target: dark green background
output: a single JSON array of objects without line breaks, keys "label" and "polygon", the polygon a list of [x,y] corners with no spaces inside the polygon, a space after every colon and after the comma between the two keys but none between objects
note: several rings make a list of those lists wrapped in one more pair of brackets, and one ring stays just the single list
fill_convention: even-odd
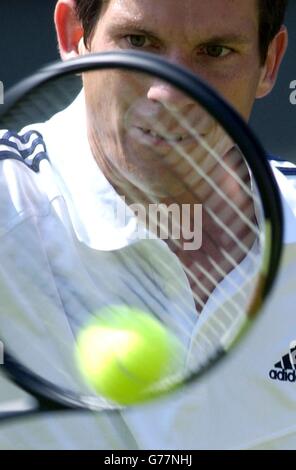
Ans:
[{"label": "dark green background", "polygon": [[[6,90],[10,86],[42,65],[58,58],[57,44],[52,19],[56,0],[1,0],[0,9],[0,55],[1,59],[0,66],[0,77]],[[251,124],[261,139],[267,151],[296,162],[296,106],[291,104],[289,98],[291,93],[290,84],[296,77],[296,0],[291,0],[286,22],[289,28],[290,38],[289,51],[284,61],[278,82],[272,94],[268,97],[256,103]]]}]

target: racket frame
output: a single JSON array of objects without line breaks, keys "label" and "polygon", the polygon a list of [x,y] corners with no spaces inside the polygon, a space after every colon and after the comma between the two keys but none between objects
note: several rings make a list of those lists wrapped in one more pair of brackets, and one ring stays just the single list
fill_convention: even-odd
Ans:
[{"label": "racket frame", "polygon": [[[190,96],[197,101],[222,125],[234,142],[240,142],[240,148],[252,171],[260,194],[262,198],[265,223],[274,230],[268,230],[272,248],[266,260],[266,275],[260,295],[259,310],[265,298],[271,291],[280,262],[282,249],[283,235],[283,211],[277,183],[263,148],[261,144],[242,118],[225,100],[222,96],[203,80],[184,68],[166,61],[153,54],[133,51],[121,51],[90,54],[63,62],[56,62],[39,70],[36,74],[25,79],[7,91],[4,104],[0,108],[0,120],[4,117],[24,96],[46,83],[68,75],[98,70],[118,69],[130,71],[135,71],[157,77],[168,82]],[[87,398],[77,398],[71,391],[62,389],[38,376],[14,359],[8,351],[4,350],[4,372],[13,382],[38,400],[39,407],[21,412],[0,412],[0,421],[13,417],[19,417],[30,414],[34,414],[41,408],[43,412],[80,409],[85,411],[98,410],[96,406],[92,407]],[[188,378],[188,382],[194,382],[211,364],[211,369],[217,362],[217,358],[222,358],[225,352],[221,349],[217,353],[217,357],[212,359],[203,369]],[[110,411],[119,410],[119,406],[110,404]],[[250,327],[247,323],[242,333]],[[177,389],[183,384],[176,384]]]}]

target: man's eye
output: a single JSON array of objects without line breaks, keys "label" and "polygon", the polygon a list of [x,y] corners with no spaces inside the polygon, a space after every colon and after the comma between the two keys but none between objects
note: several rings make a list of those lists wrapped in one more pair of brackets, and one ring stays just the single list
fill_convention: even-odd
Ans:
[{"label": "man's eye", "polygon": [[130,35],[126,37],[131,46],[135,47],[136,48],[141,48],[145,46],[149,45],[146,36],[142,35]]},{"label": "man's eye", "polygon": [[209,45],[203,47],[203,53],[211,57],[217,58],[227,56],[231,51],[232,50],[224,46],[216,45]]}]

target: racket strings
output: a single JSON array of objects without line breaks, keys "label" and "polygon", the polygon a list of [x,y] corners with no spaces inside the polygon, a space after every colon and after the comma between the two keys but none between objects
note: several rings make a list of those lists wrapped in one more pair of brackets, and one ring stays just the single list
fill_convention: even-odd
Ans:
[{"label": "racket strings", "polygon": [[[202,291],[206,294],[208,299],[213,291],[208,290],[204,284],[194,275],[193,270],[188,268],[183,262],[182,267],[187,275],[193,282],[199,286]],[[222,293],[224,294],[225,299],[229,300],[229,292],[224,289],[206,270],[202,268],[200,264],[195,263],[195,267],[202,272],[205,277],[212,282],[215,287]],[[193,290],[193,296],[196,302],[203,308],[204,308],[206,304]],[[241,285],[234,283],[234,285],[239,293],[241,293],[244,298],[245,298],[249,295],[244,292]],[[235,308],[236,313],[240,314],[242,310],[237,302],[230,301]],[[229,321],[233,322],[233,316],[230,315],[228,311],[224,309],[224,312]],[[217,300],[217,302],[213,296],[213,302],[216,304],[217,308],[219,307],[223,309],[221,306],[221,302]],[[172,240],[173,244],[178,248],[182,248],[180,243],[175,240]],[[215,316],[218,325],[221,327],[222,325],[221,321]],[[217,332],[217,336],[220,336],[221,333],[220,328]],[[226,323],[223,327],[224,331],[228,328]],[[224,277],[227,275],[226,271],[222,271]],[[162,261],[158,259],[154,262],[158,263]],[[150,198],[151,203],[156,201]],[[186,309],[186,302],[184,302],[184,306]],[[210,326],[213,330],[214,325]],[[216,264],[213,263],[213,266],[216,267]],[[182,312],[183,316],[184,314],[183,310]],[[250,275],[250,280],[252,277]],[[221,272],[221,268],[219,271]]]},{"label": "racket strings", "polygon": [[[212,166],[206,169],[202,168],[204,162],[200,165],[196,163],[190,154],[186,153],[181,145],[170,141],[169,143],[175,152],[175,157],[180,161],[186,161],[189,167],[189,172],[199,176],[199,184],[203,184],[207,186],[207,190],[212,192],[211,196],[207,198],[206,203],[203,208],[213,219],[216,224],[220,226],[247,255],[250,249],[249,242],[245,247],[240,239],[236,236],[235,230],[229,230],[229,221],[221,220],[221,215],[225,216],[226,213],[233,214],[229,208],[240,218],[234,218],[235,224],[239,225],[239,219],[253,232],[257,238],[260,234],[258,225],[252,221],[255,217],[250,217],[248,213],[245,214],[218,186],[213,179],[209,176],[214,164],[213,160]],[[254,204],[260,204],[256,194],[237,175],[224,161],[212,147],[210,147],[206,140],[198,135],[190,125],[189,129],[196,142],[202,146],[206,151],[208,156],[214,157],[215,162],[222,166],[225,172],[221,173],[226,177],[231,176],[236,182],[240,184],[248,197],[244,201],[248,206],[251,213],[253,212]],[[244,162],[238,166],[244,170],[245,175],[249,175],[248,168],[246,162],[242,160],[241,154],[237,154],[237,164]],[[219,204],[223,203],[225,207],[223,212],[219,211],[219,217],[215,212],[215,205],[211,202],[211,198]],[[161,122],[151,121],[146,118],[151,127],[157,125],[164,135],[166,130],[163,126]],[[187,127],[185,118],[174,112],[174,117],[180,121],[185,128]],[[174,164],[165,162],[169,170],[173,173]],[[189,189],[199,200],[200,194],[200,187],[198,193],[189,188]],[[172,112],[170,108],[167,108],[168,112]],[[175,176],[179,176],[177,172]],[[160,201],[152,201],[154,203]],[[242,209],[247,209],[243,206]],[[186,183],[184,180],[184,187]]]},{"label": "racket strings", "polygon": [[[203,283],[195,276],[192,269],[188,269],[184,263],[182,263],[183,268],[185,272],[188,276],[195,284],[199,286],[203,293],[206,294],[207,298],[211,295],[212,290],[207,289]],[[195,268],[200,271],[206,278],[212,282],[213,286],[217,288],[220,292],[224,293],[224,297],[227,298],[229,297],[228,291],[224,290],[210,274],[199,265],[195,262]],[[213,267],[224,277],[228,274],[227,272],[222,270],[213,260],[210,256],[209,259]],[[195,301],[204,309],[205,303],[193,290],[193,294]],[[240,285],[237,284],[233,281],[231,281],[244,298],[245,298],[249,295],[243,291]],[[228,255],[228,261],[230,260],[234,269],[237,265],[237,262]],[[182,248],[181,244],[175,240],[171,240],[174,245],[178,248]],[[237,303],[237,312],[242,311]],[[150,198],[151,203],[156,201]],[[217,307],[221,304],[217,301]],[[246,273],[243,273],[246,279]],[[161,262],[158,259],[157,262]],[[240,272],[242,275],[242,270]]]},{"label": "racket strings", "polygon": [[[225,224],[221,224],[223,228],[228,230],[228,232],[236,242],[245,254],[249,254],[249,247],[248,245],[248,249],[236,236],[235,239],[232,233]],[[234,267],[238,264],[233,258],[229,256],[230,255],[225,256],[226,252],[225,251],[221,251],[223,255],[227,260]],[[220,269],[219,268],[220,275],[221,273],[224,277],[227,273],[227,272]],[[174,240],[173,242],[174,244],[177,248],[181,248],[181,245],[179,244]],[[217,268],[217,263],[213,263],[211,258],[209,256],[209,260],[211,260],[212,264],[215,269]],[[151,203],[155,203],[158,201],[157,200],[150,198],[149,199]],[[209,277],[208,273],[204,271],[203,273],[206,277],[210,278]],[[199,284],[202,288],[204,292],[209,293],[209,291],[205,290],[205,288]],[[200,299],[195,299],[198,300],[201,305],[204,306],[204,302],[200,302]],[[206,234],[214,241],[210,234],[208,233]],[[193,281],[198,282],[196,278],[194,276]],[[213,214],[217,221],[218,220],[219,220],[214,213]],[[187,274],[191,275],[190,272],[189,273],[187,269]],[[163,210],[162,206],[159,211]],[[155,226],[156,225],[156,221],[154,221]],[[203,251],[202,247],[200,250]],[[242,275],[242,271],[240,271],[241,273]],[[250,243],[247,244],[250,245]]]},{"label": "racket strings", "polygon": [[[229,273],[229,263],[233,269],[238,268],[239,273],[244,279],[245,283],[253,279],[254,275],[253,269],[248,273],[244,271],[239,265],[244,256],[249,255],[252,259],[254,266],[258,266],[258,257],[250,252],[250,248],[254,245],[254,238],[257,239],[260,233],[258,227],[254,222],[253,208],[253,204],[259,203],[251,190],[249,185],[244,182],[243,179],[238,177],[236,172],[224,162],[215,150],[208,145],[207,141],[199,136],[192,127],[188,128],[186,120],[182,119],[182,125],[189,130],[199,144],[201,144],[214,159],[206,172],[195,163],[193,159],[189,154],[185,153],[183,147],[177,143],[170,143],[177,155],[181,156],[189,165],[188,176],[191,172],[199,175],[198,182],[202,181],[210,187],[212,191],[210,203],[213,209],[206,206],[206,210],[213,220],[231,239],[234,243],[235,247],[230,254],[222,247],[218,247],[225,260],[226,267],[224,270],[221,261],[218,263],[212,257],[207,255],[211,266],[221,279],[226,277]],[[236,206],[232,201],[209,176],[210,170],[214,170],[217,161],[222,167],[239,185],[246,193],[248,200],[246,204],[248,212],[245,207],[245,213]],[[192,269],[188,269],[184,263],[182,263],[183,268],[187,275],[209,299],[214,287],[219,292],[223,294],[225,299],[234,307],[234,310],[239,317],[243,310],[238,301],[230,300],[228,291],[222,287],[220,282],[208,271],[196,263],[194,263],[194,268],[198,271],[212,284],[213,288],[209,289],[197,278]],[[237,283],[231,276],[228,276],[230,284],[234,287],[244,300],[243,305],[249,295],[249,291],[245,291],[241,283]],[[217,336],[221,335],[220,328],[227,332],[228,324],[223,323],[220,319],[215,318],[216,325],[219,329]],[[228,204],[223,213],[218,216],[213,201],[216,202],[216,206],[221,205],[221,201]],[[206,304],[199,295],[193,292],[194,299],[199,306],[203,309]],[[231,216],[232,210],[240,219],[235,218],[231,227],[229,229],[229,221],[225,216]],[[243,222],[250,231],[243,237],[239,238]],[[223,310],[229,322],[234,322],[234,316],[229,313],[229,310]],[[164,134],[166,129],[159,122],[154,129],[159,129],[159,132]],[[248,180],[249,172],[244,164],[242,175],[244,172],[244,180]],[[176,248],[182,249],[182,245],[172,238],[170,240]],[[175,156],[174,169],[180,164],[180,159]],[[146,195],[151,203],[157,203],[158,201]],[[210,233],[206,232],[206,234],[213,242],[214,240]],[[215,302],[215,297],[213,301],[221,309],[220,301]],[[195,190],[192,192],[198,197],[200,193],[196,194]],[[215,328],[211,323],[210,329]],[[156,222],[161,228],[161,223]],[[250,198],[252,198],[252,204],[250,204]],[[168,165],[171,172],[171,165]],[[201,252],[204,248],[200,248]],[[237,164],[239,167],[239,160]]]},{"label": "racket strings", "polygon": [[[159,309],[153,309],[150,304],[147,304],[147,311],[153,312],[153,314],[159,318],[166,326],[178,333],[178,336],[183,335],[184,339],[190,338],[192,332],[196,324],[197,316],[192,316],[192,305],[189,300],[183,296],[180,300],[181,302],[174,303],[173,308],[178,313],[177,317],[171,314],[172,313],[167,307],[167,305],[161,304]],[[161,257],[154,257],[152,251],[150,254],[150,260],[145,259],[146,264],[152,272],[155,271],[155,266],[157,265],[167,271],[168,271],[167,264],[163,261]],[[155,292],[155,288],[159,289],[159,284],[157,287],[155,279],[152,283],[151,287],[154,287],[154,291],[148,290],[147,293],[159,302],[159,297],[156,297]],[[129,264],[133,266],[129,266],[128,272],[131,273],[134,265],[134,259],[131,259]],[[184,287],[181,281],[173,279],[177,287]],[[175,272],[169,271],[170,276]],[[185,321],[180,323],[180,319]],[[156,264],[151,262],[154,260]],[[125,298],[122,302],[126,302]],[[135,272],[135,279],[137,275]],[[144,272],[147,272],[146,268]],[[188,314],[189,310],[191,314]],[[141,253],[139,253],[140,257]],[[137,296],[138,292],[136,292]]]},{"label": "racket strings", "polygon": [[[228,321],[223,324],[221,319],[215,317],[215,324],[212,324],[208,327],[212,333],[213,338],[215,336],[216,340],[211,342],[206,335],[201,334],[198,336],[202,337],[208,348],[203,352],[209,351],[209,348],[214,349],[218,339],[221,335],[221,330],[224,334],[227,330],[227,325],[233,321],[233,317],[231,317],[227,310],[223,310]],[[189,300],[187,301],[183,297],[182,308],[178,305],[177,309],[181,317],[186,321],[189,328],[184,329],[178,321],[178,328],[182,334],[186,336],[190,339],[193,329],[196,323],[190,319],[186,312],[190,306]],[[185,265],[183,265],[183,269],[189,277],[193,277],[203,290],[210,296],[210,291],[207,290],[202,283],[195,278],[191,271],[192,270],[187,269]],[[162,313],[161,318],[167,326],[168,324],[168,318],[171,322],[170,312],[166,312],[168,313],[164,317]],[[160,257],[156,257],[155,260],[155,265],[160,264],[167,269],[167,265],[164,264]],[[134,259],[129,259],[129,266],[127,270],[131,275],[132,270],[132,266],[134,266]],[[194,293],[193,294],[194,298],[204,307],[205,305],[199,297]],[[148,294],[153,296],[153,292],[149,291]],[[215,302],[217,307],[221,305],[217,302]],[[147,306],[150,312],[151,310],[150,306]],[[150,254],[152,255],[151,262],[153,259],[153,253]],[[204,275],[207,275],[206,271]],[[135,277],[138,275],[135,273]],[[182,283],[180,280],[180,286]],[[221,289],[223,292],[225,290]]]},{"label": "racket strings", "polygon": [[[211,323],[208,327],[212,334],[215,340],[210,340],[209,335],[202,332],[199,333],[199,338],[204,341],[200,344],[200,347],[203,352],[203,357],[206,357],[209,353],[209,349],[213,352],[215,347],[217,346],[217,342],[221,334],[221,330],[226,333],[227,329],[226,324],[223,324],[220,320],[215,317],[214,324]],[[192,305],[183,298],[182,301],[182,305],[176,305],[175,307],[178,314],[185,320],[188,325],[189,329],[187,327],[186,329],[178,322],[177,326],[179,331],[184,334],[185,338],[187,337],[191,342],[192,338],[192,333],[194,330],[198,321],[198,316],[196,317],[196,321],[191,320],[191,317],[186,313],[186,309]],[[168,326],[168,318],[171,322],[172,320],[170,317],[170,312],[167,311],[165,316],[160,317],[163,322]],[[193,292],[193,298],[204,307],[205,303]],[[186,266],[182,265],[185,272],[190,278],[192,272],[186,268]],[[167,267],[160,258],[155,259],[155,263],[160,263],[163,267]],[[228,315],[228,319],[232,320],[227,311],[225,310],[224,314]],[[222,306],[217,302],[215,302],[216,306],[218,307]],[[195,364],[194,367],[196,371],[197,364]],[[219,329],[217,328],[217,324],[221,328]],[[201,288],[205,288],[204,287],[201,283]],[[201,362],[204,364],[204,361]]]},{"label": "racket strings", "polygon": [[[202,179],[204,179],[215,192],[215,195],[220,197],[242,220],[254,233],[254,234],[259,235],[258,227],[248,219],[245,215],[222,190],[218,186],[205,172],[201,167],[196,164],[193,160],[184,150],[180,145],[174,145],[173,147],[175,151],[176,151],[188,162],[192,169],[200,175]],[[205,210],[208,210],[207,206]]]},{"label": "racket strings", "polygon": [[[214,219],[221,225],[223,229],[227,229],[227,233],[232,237],[237,244],[239,251],[243,251],[245,254],[250,256],[250,247],[254,240],[252,234],[248,234],[242,241],[233,235],[233,233],[216,215],[213,211],[210,211]],[[194,263],[194,266],[203,273],[204,277],[211,281],[213,285],[217,287],[220,292],[224,292],[226,297],[228,296],[227,292],[223,290],[221,286],[211,274],[203,268],[201,264]],[[222,268],[222,263],[218,264],[212,257],[207,254],[210,263],[216,272],[220,274],[221,278],[225,278],[229,272],[229,268],[224,270]],[[236,268],[240,264],[237,260],[237,256],[234,251],[235,258],[221,248],[221,252],[227,262],[231,264],[232,268]],[[186,271],[195,283],[209,296],[212,293],[202,285],[191,272],[186,269]],[[237,284],[230,276],[229,278],[231,283],[243,297],[247,297],[249,293],[245,293],[241,288],[241,285]],[[239,273],[247,281],[253,277],[252,273],[250,276],[239,267]],[[259,259],[252,255],[254,264],[257,266]],[[213,240],[208,231],[204,231],[205,234]],[[200,251],[204,251],[202,247]]]},{"label": "racket strings", "polygon": [[[249,236],[247,235],[245,239],[248,240],[246,245],[234,234],[237,230],[234,224],[234,230],[232,224],[230,231],[229,225],[229,221],[224,221],[225,215],[230,213],[228,205],[224,208],[223,212],[219,211],[219,217],[215,212],[211,206],[210,200],[208,198],[204,208],[214,220],[233,240],[244,252],[245,254],[249,254],[250,247]],[[251,222],[255,218],[254,213],[254,205],[255,203],[259,204],[256,194],[253,194],[252,201],[249,197],[245,203],[249,210],[249,214],[241,211],[238,211],[239,219],[235,218],[233,222],[241,228],[240,219],[250,228],[257,238],[260,234],[258,227],[258,225]],[[186,160],[190,163],[191,168],[196,169],[195,163],[190,155],[184,153],[183,149],[178,145],[173,145],[174,150],[182,157],[186,157]],[[212,195],[212,198],[216,200],[218,204],[221,204],[221,192],[219,189],[218,195],[215,191]],[[194,196],[195,194],[198,198],[200,194],[200,189],[197,194],[193,189]],[[206,142],[203,138],[201,141],[203,147]],[[216,160],[218,160],[217,152],[214,152]],[[202,178],[208,182],[209,182],[209,178]],[[250,195],[249,188],[247,187],[248,196]],[[184,186],[189,189],[185,181]],[[231,202],[230,206],[233,210],[233,205]],[[246,168],[245,161],[243,167]],[[205,174],[203,170],[202,177]],[[220,158],[222,162],[224,161]]]},{"label": "racket strings", "polygon": [[[217,162],[221,163],[221,157],[207,144],[206,140],[195,135],[196,141],[206,149],[208,155],[203,165],[207,164],[207,168],[203,168],[198,172],[196,163],[190,154],[185,154],[182,146],[177,143],[171,143],[175,153],[175,166],[177,175],[181,170],[177,167],[181,163],[181,167],[184,161],[186,166],[182,170],[185,184],[195,197],[199,198],[203,191],[202,200],[207,198],[209,206],[204,207],[207,212],[222,230],[226,232],[235,243],[238,251],[247,255],[250,251],[250,236],[240,239],[235,233],[239,232],[242,222],[235,218],[230,229],[228,217],[233,220],[232,211],[234,204],[230,204],[219,212],[220,205],[231,200],[218,186],[211,177],[211,172],[215,172]],[[208,353],[209,349],[214,350],[221,333],[225,333],[234,321],[234,316],[242,312],[238,301],[230,300],[235,315],[231,314],[228,309],[224,308],[220,301],[213,296],[212,302],[224,315],[216,316],[208,326],[207,333],[199,336],[204,339],[199,343],[204,350],[204,358]],[[210,271],[204,268],[201,264],[195,263],[191,269],[182,263],[183,268],[187,276],[200,290],[206,299],[210,298],[212,291],[216,288],[219,293],[223,295],[225,300],[229,300],[229,293]],[[238,267],[237,255],[233,249],[233,254],[218,246],[219,251],[225,259],[225,270],[221,261],[217,262],[202,249],[199,250],[205,254],[214,272],[218,274],[219,279],[226,277],[229,273],[229,263],[233,269]],[[190,304],[184,299],[182,307],[178,306],[179,312],[188,323],[188,329],[182,331],[190,336],[189,332],[193,330],[194,324],[185,313]],[[228,276],[231,284],[245,301],[248,295],[241,286],[232,277]],[[193,290],[193,296],[196,303],[204,310],[207,302]],[[222,166],[236,181],[240,183],[240,187],[244,187],[232,169],[223,162]],[[250,219],[242,214],[242,210],[235,210],[236,214],[245,222]],[[203,232],[212,243],[216,243],[214,235],[207,231]],[[182,244],[176,240],[169,239],[178,250],[182,250]],[[188,187],[191,180],[199,186],[197,191],[195,187]],[[257,227],[253,223],[248,223],[248,228],[255,229],[257,235]],[[202,282],[197,276],[198,271],[208,282]],[[158,201],[148,196],[149,202],[156,204]],[[163,263],[161,259],[156,259],[155,264]],[[239,267],[241,276],[247,274]],[[153,224],[162,226],[156,219]],[[153,288],[148,290],[148,295],[152,294]],[[131,274],[131,265],[127,269]],[[131,285],[127,285],[127,290],[131,289]],[[172,224],[177,223],[172,218]],[[249,211],[252,215],[251,204]],[[167,165],[172,172],[171,165]],[[208,289],[207,284],[213,286]],[[245,185],[248,191],[250,186]],[[181,229],[181,224],[176,226]],[[187,174],[183,174],[185,169]],[[212,185],[208,184],[211,180]],[[234,225],[237,224],[238,230]]]},{"label": "racket strings", "polygon": [[[192,170],[196,170],[195,162],[193,160],[190,155],[187,154],[185,155],[181,146],[177,144],[170,143],[176,152],[174,156],[181,156],[181,160],[179,157],[177,161],[184,161],[184,156],[189,164],[189,170],[192,175],[199,173]],[[244,215],[243,211],[239,211],[238,214],[240,218],[242,218],[245,223],[250,226],[256,235],[258,235],[258,228],[256,224],[249,221],[250,217]],[[206,211],[211,197],[217,201],[217,204],[221,204],[221,192],[217,197],[217,192],[212,190],[212,196],[208,197],[208,203],[206,206]],[[200,141],[205,147],[205,141],[204,139]],[[249,246],[246,246],[245,252],[247,253],[249,249]],[[249,207],[251,212],[253,206],[250,203]],[[214,153],[217,161],[219,158],[215,152]],[[246,186],[247,190],[250,195],[250,190],[248,186]],[[173,164],[172,166],[170,162],[170,170],[172,170]],[[228,207],[226,207],[225,212],[228,212]],[[239,223],[235,218],[235,223],[237,224]],[[235,173],[230,171],[231,176]],[[199,183],[203,181],[199,178]],[[231,208],[233,208],[233,205],[231,201]],[[225,224],[221,226],[225,229]],[[233,240],[237,243],[238,239]],[[237,179],[237,175],[235,180],[242,181]],[[204,171],[202,175],[204,178]],[[205,182],[208,183],[209,179]],[[243,167],[246,168],[246,165]],[[238,208],[235,209],[238,211]],[[200,188],[199,193],[200,195]],[[220,160],[221,162],[221,157]],[[228,171],[228,166],[227,169]],[[216,220],[217,222],[217,217]]]},{"label": "racket strings", "polygon": [[[167,104],[168,103],[162,102],[163,106],[175,117],[179,124],[181,124],[183,128],[187,130],[197,143],[202,145],[202,146],[215,161],[224,169],[226,173],[230,175],[233,179],[250,198],[255,201],[260,205],[260,201],[256,194],[252,190],[249,185],[247,185],[243,179],[236,174],[238,173],[234,171],[217,152],[217,151],[208,144],[207,140],[198,133],[195,128],[190,125],[187,118],[186,120],[183,115],[178,112],[172,107]],[[244,168],[248,168],[247,164],[244,160]],[[226,139],[230,139],[225,133],[225,131],[223,131]],[[256,232],[257,227],[253,226]],[[239,149],[238,150],[238,155],[240,154]]]},{"label": "racket strings", "polygon": [[[231,264],[232,268],[238,267],[241,276],[247,277],[247,273],[243,271],[233,257],[229,256],[231,255],[221,248],[221,252],[226,260]],[[225,278],[228,272],[222,268],[222,262],[219,266],[211,256],[207,255],[214,269],[218,272]],[[174,241],[174,245],[178,248],[181,248],[181,244],[177,243],[175,239],[172,236],[169,240]],[[177,229],[180,229],[181,226],[177,224],[177,223],[172,217],[171,220],[172,225],[177,225]],[[235,281],[231,279],[230,282],[239,290],[240,284],[235,283]],[[206,235],[210,238],[212,242],[215,242],[210,232],[205,231]],[[160,210],[163,210],[164,214],[166,215],[165,209],[161,206]],[[204,306],[204,303],[199,298],[201,306]],[[150,201],[154,203],[157,201],[150,198]],[[204,251],[201,245],[200,250],[201,252]],[[204,291],[208,294],[209,294],[209,291]],[[198,279],[194,279],[196,283]],[[157,221],[154,221],[156,226]],[[205,272],[205,277],[208,274]],[[200,285],[200,287],[204,287]],[[172,229],[173,232],[173,226]],[[252,239],[253,241],[253,236]]]}]

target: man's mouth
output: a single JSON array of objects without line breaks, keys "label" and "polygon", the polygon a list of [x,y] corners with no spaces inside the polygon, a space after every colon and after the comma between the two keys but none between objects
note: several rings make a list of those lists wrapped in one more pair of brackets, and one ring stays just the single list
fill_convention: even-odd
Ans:
[{"label": "man's mouth", "polygon": [[144,138],[147,137],[147,142],[150,141],[155,145],[167,144],[171,146],[182,143],[186,142],[186,143],[190,140],[192,140],[192,136],[188,134],[183,134],[176,132],[172,133],[163,131],[159,132],[153,129],[136,126],[136,128],[138,131]]}]

